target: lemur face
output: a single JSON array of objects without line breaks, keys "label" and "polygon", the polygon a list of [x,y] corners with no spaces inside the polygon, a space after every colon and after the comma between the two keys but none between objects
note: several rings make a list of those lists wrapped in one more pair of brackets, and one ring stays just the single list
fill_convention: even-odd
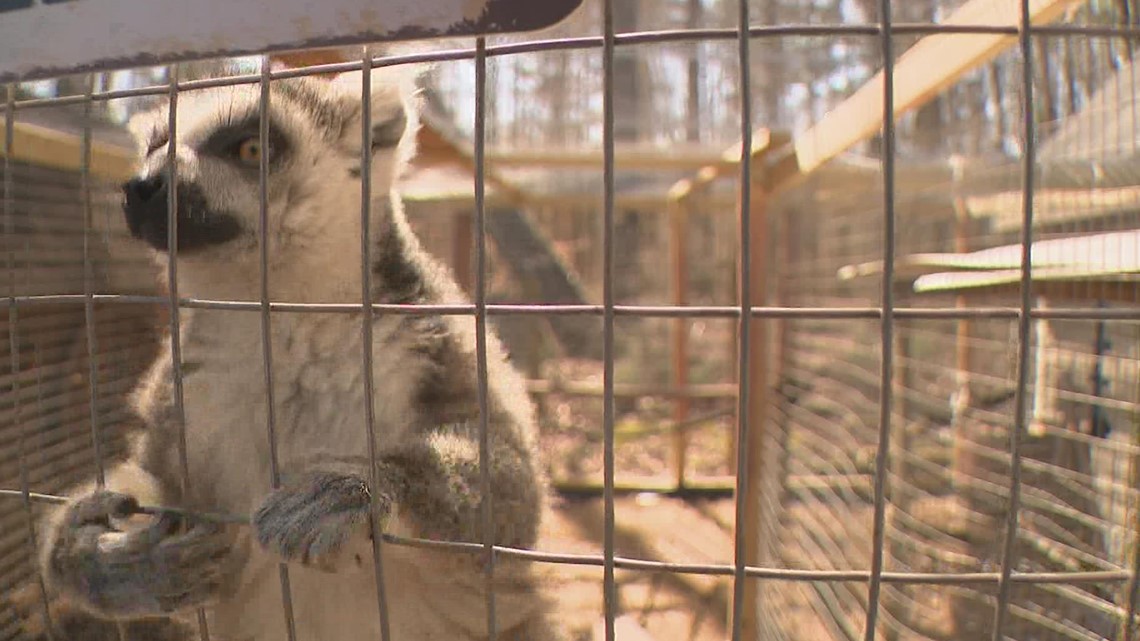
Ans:
[{"label": "lemur face", "polygon": [[[178,96],[176,116],[176,145],[173,150],[176,171],[177,239],[179,253],[191,258],[206,255],[213,261],[258,254],[260,227],[259,171],[263,156],[267,161],[268,223],[265,230],[272,251],[285,253],[335,226],[360,228],[362,126],[361,73],[345,74],[332,81],[309,78],[272,81],[267,105],[268,145],[263,148],[259,134],[261,118],[259,85],[190,90]],[[161,252],[168,251],[168,156],[170,152],[169,107],[165,105],[132,119],[131,128],[140,147],[141,168],[136,177],[124,184],[124,213],[131,233]],[[413,152],[414,130],[408,78],[375,71],[372,76],[371,106],[372,144],[372,193],[378,197],[388,193],[397,173]]]}]

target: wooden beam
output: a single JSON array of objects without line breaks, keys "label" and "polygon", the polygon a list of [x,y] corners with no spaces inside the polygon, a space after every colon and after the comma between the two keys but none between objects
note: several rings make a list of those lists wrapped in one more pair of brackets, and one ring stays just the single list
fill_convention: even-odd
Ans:
[{"label": "wooden beam", "polygon": [[[281,53],[271,57],[271,61],[278,62],[285,66],[295,68],[327,64],[333,64],[347,61],[344,49],[336,48],[314,49]],[[338,74],[315,74],[319,77],[333,78]]]},{"label": "wooden beam", "polygon": [[[1040,280],[1035,278],[1032,284],[1032,296],[1081,305],[1104,301],[1126,305],[1135,305],[1140,298],[1140,283],[1133,280],[1119,280],[1094,278],[1067,280]],[[951,294],[994,300],[1005,299],[1018,295],[1021,290],[1020,278],[1012,274],[1008,281],[998,282],[982,287],[939,290],[935,292],[921,292],[922,295]]]},{"label": "wooden beam", "polygon": [[[1017,42],[1017,37],[1003,34],[935,34],[923,38],[900,57],[894,67],[894,117],[923,106],[967,73],[992,59]],[[884,76],[879,72],[851,96],[823,117],[820,122],[796,138],[794,148],[798,172],[806,174],[846,150],[880,131],[883,120]],[[941,24],[960,26],[1019,26],[1021,4],[1013,1],[969,0]],[[1030,20],[1035,24],[1046,23],[1059,17],[1068,9],[1086,0],[1029,0]]]},{"label": "wooden beam", "polygon": [[[70,171],[80,171],[82,158],[82,140],[80,136],[33,124],[16,122],[14,126],[13,147],[13,160]],[[104,142],[92,140],[90,172],[95,176],[113,181],[125,180],[134,173],[136,155],[132,149]],[[0,127],[0,158],[4,155],[6,136],[4,129]]]},{"label": "wooden beam", "polygon": [[[787,147],[774,139],[768,129],[757,129],[754,135],[753,156],[774,155],[773,160],[767,168],[763,182],[770,194],[793,186],[828,161],[881,131],[883,116],[883,75],[881,71]],[[1017,37],[1000,34],[935,34],[923,38],[900,57],[894,66],[895,94],[895,117],[921,107],[973,69],[991,60],[1015,43]],[[941,23],[959,26],[1020,26],[1020,4],[1012,1],[970,0]],[[1048,23],[1087,0],[1030,0],[1029,13],[1033,24]],[[686,198],[695,191],[724,174],[716,168],[699,175],[679,181],[670,189],[669,198],[676,200]],[[739,158],[739,145],[725,152]]]},{"label": "wooden beam", "polygon": [[[563,210],[560,215],[574,215],[569,210],[577,209],[588,210],[597,205],[597,196],[585,193],[577,195],[567,194],[545,195],[533,192],[525,192],[525,205],[528,211],[545,207]],[[671,201],[664,195],[640,194],[616,195],[615,205],[618,210],[635,210],[639,213],[649,215],[668,214]],[[438,196],[418,190],[401,193],[406,204],[440,205],[445,204],[459,206],[472,204],[472,190],[454,191]],[[737,210],[735,200],[732,196],[701,197],[701,207],[694,207],[691,213],[695,216],[731,214]],[[515,201],[490,190],[486,196],[488,217],[498,215],[494,207],[502,205],[514,205]],[[438,215],[451,216],[455,211],[441,211]]]},{"label": "wooden beam", "polygon": [[[670,397],[685,397],[693,399],[734,399],[737,393],[737,385],[730,383],[691,384],[684,388],[648,384],[618,383],[614,387],[614,395],[620,397],[645,397],[649,396]],[[603,396],[603,389],[600,384],[572,381],[562,381],[537,379],[526,381],[528,393],[537,395],[556,394],[571,396],[596,397]]]},{"label": "wooden beam", "polygon": [[[664,148],[641,145],[618,145],[615,151],[615,163],[621,169],[697,170],[707,165],[723,165],[730,167],[739,161],[726,160],[721,153],[709,152],[707,148],[690,145],[673,146]],[[515,166],[557,168],[597,168],[603,166],[603,155],[600,150],[588,149],[547,150],[525,149],[490,149],[486,155],[487,164],[498,166]]]},{"label": "wooden beam", "polygon": [[[689,197],[696,191],[701,190],[719,178],[734,170],[739,165],[741,158],[741,142],[722,151],[719,163],[705,165],[693,177],[680,180],[668,190],[668,199],[674,201],[679,201]],[[788,143],[790,138],[785,134],[761,128],[752,133],[751,158],[756,159],[762,158],[772,150]]]}]

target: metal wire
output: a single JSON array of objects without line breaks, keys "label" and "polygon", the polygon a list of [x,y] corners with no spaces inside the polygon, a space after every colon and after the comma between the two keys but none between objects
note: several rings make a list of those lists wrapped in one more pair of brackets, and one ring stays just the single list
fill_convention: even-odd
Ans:
[{"label": "metal wire", "polygon": [[[1140,603],[1140,548],[1140,539],[1133,547],[1133,561],[1131,573],[1127,583],[1128,609],[1124,622],[1123,641],[1132,641],[1135,634],[1138,603]],[[1140,523],[1140,511],[1138,511],[1135,519]]]},{"label": "metal wire", "polygon": [[487,77],[486,38],[476,38],[475,76],[476,108],[474,116],[474,163],[475,167],[474,186],[475,212],[475,283],[476,367],[477,397],[479,408],[479,462],[482,491],[481,512],[484,545],[486,553],[485,564],[485,577],[488,636],[489,641],[495,641],[498,632],[494,588],[495,555],[494,550],[495,532],[493,510],[492,460],[490,440],[490,406],[488,396],[486,288],[486,258],[485,191],[486,93]]},{"label": "metal wire", "polygon": [[751,611],[757,607],[758,603],[746,603],[746,572],[748,544],[747,536],[759,534],[752,529],[758,525],[747,522],[748,511],[745,502],[748,485],[749,436],[750,420],[749,394],[755,392],[751,386],[752,342],[752,321],[747,312],[752,306],[753,257],[752,252],[752,113],[750,40],[747,31],[750,21],[750,9],[748,0],[740,0],[738,4],[738,33],[737,48],[740,84],[741,137],[739,187],[739,226],[740,230],[739,263],[740,316],[738,327],[738,386],[736,453],[736,479],[734,497],[734,554],[735,570],[733,580],[731,627],[731,641],[742,641],[745,609]]},{"label": "metal wire", "polygon": [[[21,489],[19,493],[26,515],[29,558],[36,558],[36,525],[32,502],[26,447],[26,430],[21,413],[19,376],[15,375],[21,370],[17,304],[13,301],[8,303],[9,365],[13,377],[9,391],[13,399],[12,421],[17,427],[17,451]],[[2,196],[4,232],[11,244],[6,256],[6,268],[8,272],[8,285],[10,293],[14,294],[16,290],[16,244],[13,165],[12,160],[15,147],[15,110],[8,109],[5,116],[5,141],[3,159],[3,192]],[[42,613],[49,637],[54,641],[55,635],[46,585],[42,573],[36,572],[36,579]],[[5,103],[10,106],[15,100],[16,86],[9,83],[6,87]]]},{"label": "metal wire", "polygon": [[[860,319],[877,320],[883,317],[882,307],[845,306],[841,307],[773,307],[751,306],[751,318],[842,320]],[[616,305],[612,308],[616,317],[669,318],[709,318],[738,319],[743,309],[738,306],[701,305],[685,306]],[[893,312],[896,319],[954,320],[959,319],[996,320],[1017,320],[1023,313],[1017,307],[972,307],[963,309],[931,307],[896,307]],[[604,306],[588,304],[488,304],[485,311],[491,316],[530,315],[547,316],[604,316]],[[1103,320],[1139,322],[1134,311],[1120,308],[1036,307],[1028,311],[1030,319],[1081,320]],[[370,305],[373,313],[382,313],[415,316],[474,316],[474,304],[428,304],[418,305],[374,303]],[[276,312],[336,313],[346,314],[358,313],[361,307],[355,304],[270,302],[270,310]],[[176,304],[182,308],[261,312],[261,306],[259,302],[182,298]],[[0,297],[0,302],[22,307],[84,301],[84,296],[76,294]],[[123,294],[94,294],[92,300],[119,304],[172,305],[169,297]]]},{"label": "metal wire", "polygon": [[[88,73],[85,83],[83,107],[83,128],[81,140],[80,192],[83,223],[84,318],[89,380],[88,384],[90,428],[95,471],[96,486],[101,489],[107,484],[99,416],[98,389],[98,348],[94,307],[90,245],[90,229],[92,220],[91,183],[92,134],[91,129],[92,102],[90,98],[94,88],[94,76]],[[126,641],[127,635],[124,622],[116,622],[116,635],[120,641]]]},{"label": "metal wire", "polygon": [[882,314],[880,327],[879,418],[873,492],[872,549],[870,561],[871,573],[868,588],[867,611],[863,641],[874,641],[880,606],[881,578],[883,567],[885,538],[886,490],[890,452],[891,424],[893,409],[894,341],[894,296],[896,223],[895,208],[895,191],[894,36],[892,25],[892,10],[890,0],[882,0],[879,4],[879,16],[882,27],[880,43],[883,65],[882,178],[884,187],[883,220],[883,261],[881,294]]},{"label": "metal wire", "polygon": [[[865,570],[815,570],[746,566],[745,574],[748,578],[796,582],[835,582],[868,583],[871,573]],[[1128,583],[1133,573],[1123,570],[1098,571],[1014,572],[1010,578],[1011,583],[1023,585],[1102,583]],[[999,572],[939,573],[883,571],[881,575],[883,583],[923,585],[995,585],[1002,579]],[[615,568],[639,571],[711,576],[735,577],[737,569],[735,565],[708,563],[674,563],[622,557],[614,555]],[[538,563],[605,567],[606,555],[562,554],[496,545],[493,550],[497,556],[526,560]],[[485,544],[435,540],[384,534],[383,539],[386,543],[465,554],[481,555],[486,553]],[[167,513],[220,523],[248,525],[249,517],[196,511],[170,506],[142,506],[138,513],[156,515]],[[27,494],[30,501],[62,505],[68,498],[61,496],[32,492]],[[23,499],[24,493],[19,490],[0,490],[0,497]]]},{"label": "metal wire", "polygon": [[614,500],[615,458],[614,338],[614,259],[615,152],[614,53],[616,37],[615,33],[613,0],[604,0],[603,9],[603,212],[603,274],[602,278],[603,314],[602,354],[603,362],[603,546],[604,558],[603,571],[604,625],[605,641],[615,641],[615,622],[618,607],[615,571],[615,504]]},{"label": "metal wire", "polygon": [[[1038,461],[1021,461],[1021,439],[1027,423],[1031,322],[1037,319],[1138,321],[1134,309],[1066,307],[1037,308],[1032,304],[1031,263],[1036,132],[1028,108],[1025,115],[1021,284],[1020,305],[949,309],[895,305],[896,206],[892,38],[906,34],[957,33],[1017,35],[1025,65],[1023,80],[1026,103],[1033,104],[1033,40],[1073,35],[1136,38],[1140,33],[1134,26],[1029,26],[1029,3],[1023,0],[1021,26],[970,26],[894,24],[889,3],[882,0],[878,25],[749,25],[747,1],[741,0],[739,28],[670,30],[614,34],[612,2],[606,2],[602,37],[563,38],[490,46],[480,38],[472,49],[374,58],[367,51],[361,61],[274,71],[264,62],[260,74],[180,82],[172,70],[170,83],[138,89],[88,92],[86,96],[16,101],[10,89],[6,112],[8,152],[5,157],[5,218],[10,223],[12,121],[17,110],[127,97],[166,94],[171,98],[169,157],[170,199],[170,297],[107,295],[93,291],[88,240],[84,237],[84,295],[18,296],[14,284],[8,297],[13,369],[18,366],[17,307],[82,301],[86,309],[92,406],[92,434],[98,449],[98,399],[94,304],[166,304],[172,312],[172,343],[177,412],[183,412],[177,314],[180,308],[260,312],[261,318],[270,443],[274,443],[271,312],[363,313],[362,335],[371,476],[376,468],[372,368],[372,323],[376,314],[473,316],[476,327],[480,420],[480,450],[484,541],[470,544],[438,542],[382,534],[373,509],[373,546],[383,639],[389,637],[380,543],[423,547],[486,556],[488,632],[497,635],[493,583],[496,557],[603,567],[606,641],[613,641],[617,602],[615,569],[733,577],[732,639],[741,641],[745,609],[757,606],[746,601],[746,581],[766,580],[867,585],[866,612],[864,639],[872,640],[878,627],[899,626],[881,597],[882,585],[998,586],[993,635],[1000,640],[1010,617],[1028,618],[1034,615],[1011,601],[1012,586],[1132,582],[1127,635],[1132,630],[1137,569],[1084,572],[1015,572],[1021,507],[1047,509],[1050,500],[1022,487],[1021,471],[1043,467]],[[182,90],[261,83],[261,149],[268,150],[267,113],[270,81],[322,73],[361,70],[363,113],[369,113],[371,68],[416,62],[474,59],[477,78],[475,123],[476,275],[472,305],[392,305],[371,303],[370,238],[370,128],[366,121],[362,134],[362,304],[275,303],[269,297],[267,159],[263,152],[260,170],[261,302],[182,299],[177,296],[175,121],[177,94]],[[751,38],[874,36],[882,42],[884,71],[883,170],[884,203],[882,292],[878,307],[752,306],[752,289],[751,178],[753,173],[749,46]],[[615,47],[654,43],[735,39],[738,43],[741,83],[740,305],[676,307],[614,304],[614,150],[613,59]],[[761,427],[748,424],[749,358],[759,340],[751,334],[753,320],[878,320],[881,350],[878,372],[878,426],[867,431],[877,438],[873,486],[873,525],[869,570],[788,570],[747,564],[745,541],[756,524],[744,523],[749,430]],[[893,397],[891,365],[905,356],[894,354],[897,320],[947,320],[962,319],[1016,321],[1017,329],[1015,415],[1010,433],[1011,472],[1000,572],[884,572],[891,533],[885,523],[892,418],[892,405],[906,399]],[[739,381],[737,441],[736,526],[733,564],[683,564],[624,558],[616,555],[614,500],[614,324],[617,317],[735,319],[739,324]],[[603,63],[603,303],[599,305],[493,305],[486,302],[485,192],[486,64],[489,58],[529,52],[601,48]],[[540,553],[492,544],[493,506],[488,460],[490,444],[485,335],[489,315],[602,317],[603,329],[604,550],[601,556]],[[0,490],[0,496],[32,501],[57,502],[57,497],[31,493],[24,478],[21,491]],[[290,638],[294,637],[287,573],[281,566]],[[89,180],[90,132],[85,130],[83,180]],[[189,487],[184,433],[180,444],[184,493]],[[245,523],[244,515],[205,515],[225,522]],[[90,225],[89,190],[85,187],[85,233]],[[907,464],[922,464],[921,456],[902,451]],[[1084,480],[1057,468],[1055,475],[1076,483]],[[278,484],[276,448],[272,445],[272,474]],[[9,249],[10,277],[15,273],[15,247]],[[1107,527],[1111,520],[1087,518],[1092,526]],[[996,483],[976,482],[995,494]],[[18,380],[12,379],[19,415]],[[154,505],[149,512],[179,511]]]},{"label": "metal wire", "polygon": [[[261,60],[261,74],[259,102],[259,145],[258,184],[259,212],[258,217],[261,325],[263,377],[265,386],[266,420],[271,481],[274,491],[280,487],[280,466],[277,437],[272,350],[272,323],[270,314],[269,261],[269,195],[268,180],[270,153],[269,127],[270,81],[269,75],[270,59],[264,56]],[[296,628],[289,569],[285,562],[281,560],[278,564],[279,579],[282,595],[283,613],[288,641],[296,641]]]},{"label": "metal wire", "polygon": [[[177,156],[178,134],[178,65],[172,65],[167,68],[167,75],[169,79],[167,116],[168,138],[166,146],[167,209],[168,225],[167,247],[168,255],[167,271],[170,318],[170,337],[174,416],[178,429],[178,449],[181,490],[180,495],[184,501],[190,496],[191,484],[184,402],[181,343],[181,317],[178,304],[178,201],[178,177]],[[197,612],[198,627],[201,641],[209,641],[210,637],[205,609],[199,608]]]},{"label": "metal wire", "polygon": [[[881,37],[881,24],[799,24],[753,25],[748,28],[749,38],[866,36]],[[736,40],[739,36],[739,29],[702,28],[627,32],[614,35],[614,47],[661,43],[726,40]],[[547,51],[598,49],[604,47],[604,37],[580,37],[544,39],[488,46],[486,52],[489,58]],[[899,23],[892,26],[892,32],[899,36],[940,34],[1019,35],[1019,26],[960,25],[929,23]],[[1038,37],[1066,37],[1078,35],[1087,37],[1140,39],[1140,27],[1133,25],[1036,25],[1033,30]],[[383,56],[372,59],[372,67],[392,66],[429,62],[472,60],[477,55],[474,47],[422,53]],[[272,80],[361,70],[361,62],[350,62],[309,65],[271,71]],[[217,78],[199,79],[179,82],[181,90],[254,84],[260,83],[260,74],[244,74]],[[92,100],[101,101],[133,97],[164,95],[170,90],[166,83],[147,87],[104,91],[93,94]],[[8,108],[24,109],[82,103],[82,95],[20,100]]]},{"label": "metal wire", "polygon": [[98,347],[93,296],[92,267],[90,240],[92,221],[92,180],[90,171],[92,151],[91,114],[92,102],[90,98],[94,88],[94,75],[88,74],[86,78],[82,137],[81,142],[80,189],[83,224],[84,316],[88,361],[90,430],[94,457],[96,480],[99,487],[103,487],[106,482],[99,414],[98,377]]},{"label": "metal wire", "polygon": [[[372,306],[371,232],[372,222],[372,124],[370,119],[372,90],[371,54],[368,48],[364,46],[362,58],[361,91],[361,111],[363,115],[361,135],[361,302],[357,309],[361,311],[362,367],[364,386],[364,413],[369,466],[368,475],[369,487],[376,488],[379,477],[377,439],[375,423],[373,351],[374,347],[373,336],[374,313]],[[381,635],[381,641],[391,641],[390,620],[386,591],[382,553],[383,517],[382,511],[391,507],[381,505],[381,492],[369,492],[370,500],[370,521],[373,556],[373,569],[377,592],[377,604]]]},{"label": "metal wire", "polygon": [[1022,312],[1018,324],[1017,380],[1014,401],[1014,419],[1010,440],[1010,487],[1007,506],[1007,517],[1001,555],[1001,579],[999,583],[992,634],[993,641],[1002,641],[1013,587],[1009,580],[1017,559],[1017,540],[1021,502],[1021,445],[1027,422],[1031,320],[1028,312],[1033,306],[1032,277],[1033,205],[1036,158],[1036,131],[1032,108],[1034,91],[1032,26],[1029,0],[1021,0],[1021,32],[1019,36],[1020,51],[1023,65],[1024,119],[1023,183],[1022,188],[1023,205],[1020,304]]}]

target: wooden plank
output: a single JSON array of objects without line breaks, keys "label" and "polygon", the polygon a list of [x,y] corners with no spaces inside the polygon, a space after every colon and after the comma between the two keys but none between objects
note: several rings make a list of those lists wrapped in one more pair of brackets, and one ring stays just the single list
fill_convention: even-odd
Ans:
[{"label": "wooden plank", "polygon": [[[776,156],[766,173],[765,183],[770,193],[791,187],[832,159],[858,143],[871,137],[881,129],[883,108],[883,75],[880,71],[854,94],[823,117],[820,122],[796,138],[787,149],[768,129],[760,128],[754,132],[753,158],[773,152]],[[1014,44],[1017,37],[998,34],[934,34],[922,39],[900,57],[894,68],[896,117],[921,107],[973,69],[991,60]],[[1011,0],[970,0],[941,23],[959,26],[1018,26],[1020,22],[1020,4]],[[1032,24],[1048,23],[1087,0],[1030,0],[1029,12]],[[694,191],[725,174],[710,165],[693,177],[678,181],[670,190],[669,199],[677,200],[689,197]],[[727,158],[734,154],[739,159],[739,144],[725,152]]]},{"label": "wooden plank", "polygon": [[[696,191],[701,189],[734,169],[740,164],[742,143],[738,143],[722,151],[720,162],[706,165],[699,170],[694,177],[680,180],[669,189],[668,198],[672,201],[678,201],[689,197]],[[752,133],[751,158],[761,158],[774,149],[782,146],[790,140],[786,134],[771,131],[765,128],[761,128]]]},{"label": "wooden plank", "polygon": [[[736,385],[732,383],[691,384],[684,388],[678,388],[650,384],[616,383],[614,387],[614,395],[625,397],[655,396],[666,397],[685,397],[693,399],[730,399],[736,397]],[[528,380],[527,385],[528,392],[532,394],[560,394],[570,396],[598,397],[603,395],[603,387],[599,384],[574,381],[540,380]]]},{"label": "wooden plank", "polygon": [[[991,60],[1017,42],[1017,37],[1000,34],[935,34],[923,38],[900,57],[894,67],[894,112],[896,117],[924,105],[967,73]],[[809,173],[837,155],[880,131],[883,119],[884,77],[881,71],[850,97],[824,116],[820,122],[796,138],[794,147],[799,173]],[[947,18],[942,24],[961,26],[1019,26],[1021,17],[1019,1],[970,0]],[[1086,0],[1029,0],[1029,14],[1033,24],[1046,23],[1059,17],[1070,8],[1082,3]]]},{"label": "wooden plank", "polygon": [[[13,147],[13,159],[35,165],[77,172],[81,168],[82,142],[80,136],[29,123],[16,122],[14,126]],[[132,175],[135,165],[135,155],[134,150],[99,141],[92,141],[91,173],[95,176],[114,181],[124,180]],[[0,158],[6,148],[6,132],[0,127]]]},{"label": "wooden plank", "polygon": [[[694,145],[676,145],[665,148],[626,144],[617,146],[615,150],[615,164],[622,169],[686,169],[695,171],[707,165],[725,165],[728,169],[739,161],[726,159],[723,154],[709,151],[706,147]],[[501,148],[488,150],[486,158],[488,165],[536,167],[599,168],[603,166],[603,153],[598,149],[577,149],[555,150]]]},{"label": "wooden plank", "polygon": [[[282,53],[271,57],[271,61],[279,63],[287,67],[295,68],[343,62],[347,60],[344,49],[338,48],[326,48],[322,49],[312,49]],[[315,74],[319,77],[333,78],[338,74]]]}]

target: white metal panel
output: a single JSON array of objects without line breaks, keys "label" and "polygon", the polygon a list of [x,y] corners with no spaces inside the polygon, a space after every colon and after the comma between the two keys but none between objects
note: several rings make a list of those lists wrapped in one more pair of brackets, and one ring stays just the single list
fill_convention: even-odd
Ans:
[{"label": "white metal panel", "polygon": [[383,0],[325,0],[315,7],[311,0],[51,0],[36,5],[32,0],[0,0],[0,80],[39,78],[87,70],[167,63],[172,61],[400,39],[530,30],[552,25],[571,12],[582,0]]}]

